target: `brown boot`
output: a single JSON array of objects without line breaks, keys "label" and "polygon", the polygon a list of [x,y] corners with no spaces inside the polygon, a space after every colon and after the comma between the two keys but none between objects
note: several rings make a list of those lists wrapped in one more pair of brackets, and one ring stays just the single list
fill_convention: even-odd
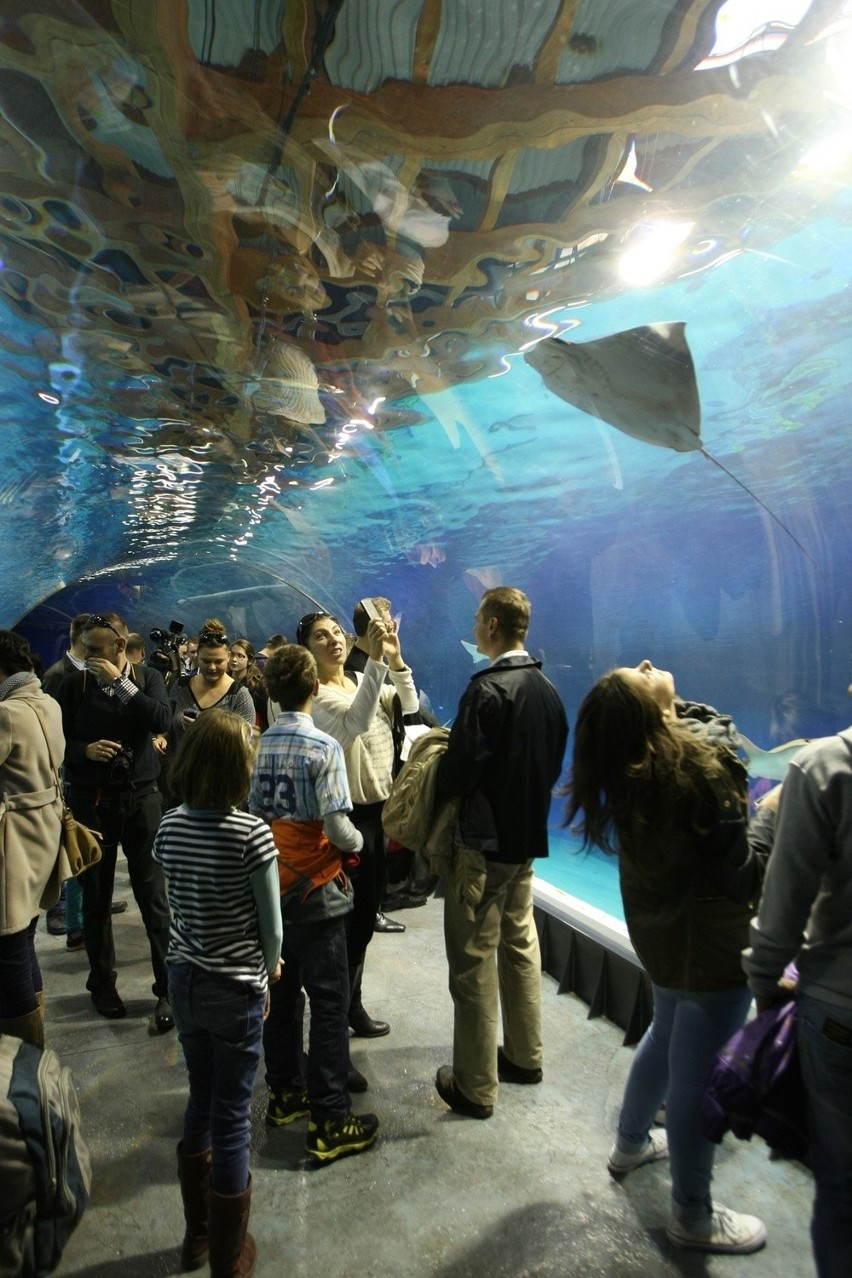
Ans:
[{"label": "brown boot", "polygon": [[248,1185],[240,1195],[220,1195],[211,1189],[209,1195],[209,1254],[211,1278],[248,1278],[253,1273],[256,1259],[256,1245],[254,1239],[247,1231],[251,1197],[251,1176]]},{"label": "brown boot", "polygon": [[186,1228],[181,1251],[181,1272],[196,1270],[205,1264],[209,1248],[208,1225],[208,1194],[212,1161],[210,1149],[198,1154],[188,1156],[183,1155],[182,1142],[177,1145],[177,1162]]},{"label": "brown boot", "polygon": [[0,1020],[0,1034],[7,1034],[18,1038],[40,1049],[44,1049],[44,1023],[42,1010],[38,1007],[22,1016]]}]

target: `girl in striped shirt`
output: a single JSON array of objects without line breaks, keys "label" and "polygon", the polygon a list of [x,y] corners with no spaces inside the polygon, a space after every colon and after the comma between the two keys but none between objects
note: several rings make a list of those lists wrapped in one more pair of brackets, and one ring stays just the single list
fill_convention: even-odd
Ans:
[{"label": "girl in striped shirt", "polygon": [[275,845],[266,822],[239,809],[248,796],[254,752],[248,723],[231,711],[211,707],[185,730],[173,761],[169,780],[181,805],[165,814],[156,837],[153,856],[164,867],[172,916],[168,957],[170,998],[189,1075],[190,1094],[177,1156],[186,1225],[181,1261],[185,1270],[202,1267],[209,1253],[211,1274],[249,1274],[254,1266],[255,1244],[247,1230],[251,1188],[249,1165],[251,1097],[260,1054],[262,1027],[268,1004],[268,981],[279,977],[282,930]]}]

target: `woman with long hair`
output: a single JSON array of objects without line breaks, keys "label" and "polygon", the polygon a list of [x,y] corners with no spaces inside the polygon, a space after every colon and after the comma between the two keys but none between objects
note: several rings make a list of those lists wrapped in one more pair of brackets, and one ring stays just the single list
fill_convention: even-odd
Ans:
[{"label": "woman with long hair", "polygon": [[239,810],[249,793],[254,751],[249,727],[240,716],[215,706],[189,725],[176,750],[170,779],[180,806],[165,814],[155,840],[154,856],[166,873],[172,918],[168,955],[170,999],[187,1067],[190,1093],[177,1155],[186,1224],[181,1260],[184,1269],[198,1269],[209,1255],[212,1276],[249,1274],[254,1267],[255,1243],[247,1231],[251,1192],[249,1165],[252,1093],[260,1055],[262,1028],[268,1001],[268,981],[279,976],[282,933],[276,850],[270,830],[262,819]]},{"label": "woman with long hair", "polygon": [[228,672],[235,682],[247,688],[255,706],[256,725],[262,734],[268,728],[268,694],[264,677],[256,662],[255,648],[248,639],[241,638],[232,641],[229,651]]},{"label": "woman with long hair", "polygon": [[[767,1233],[760,1219],[714,1204],[710,1192],[715,1145],[702,1134],[700,1116],[705,1077],[715,1053],[745,1021],[751,999],[739,956],[747,943],[751,904],[759,894],[763,870],[762,855],[748,844],[745,768],[728,748],[677,719],[673,677],[645,660],[634,668],[617,668],[600,678],[581,704],[576,726],[566,823],[578,818],[585,843],[618,855],[621,890],[629,937],[653,985],[654,1018],[637,1048],[626,1086],[615,1143],[607,1166],[614,1177],[669,1155],[673,1197],[667,1233],[676,1246],[710,1252],[749,1253],[764,1245]],[[666,1131],[651,1128],[662,1100],[666,1101]]]},{"label": "woman with long hair", "polygon": [[326,613],[311,613],[300,619],[296,641],[309,649],[316,661],[319,685],[311,712],[316,726],[342,744],[353,807],[350,819],[365,839],[360,862],[351,874],[354,890],[353,910],[347,921],[347,946],[351,996],[348,1020],[355,1036],[376,1037],[389,1033],[389,1023],[373,1019],[364,1008],[361,993],[361,980],[367,947],[372,937],[384,889],[386,874],[386,858],[381,813],[392,783],[395,753],[393,727],[395,697],[403,715],[413,713],[420,707],[410,669],[404,663],[394,622],[377,618],[369,622],[367,633],[369,652],[364,672],[350,673],[343,669],[347,654],[346,634],[336,618]]}]

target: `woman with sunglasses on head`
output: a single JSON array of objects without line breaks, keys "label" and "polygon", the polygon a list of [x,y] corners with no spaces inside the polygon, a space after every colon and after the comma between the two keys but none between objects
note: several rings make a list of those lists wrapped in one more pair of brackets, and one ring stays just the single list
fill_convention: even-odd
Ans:
[{"label": "woman with sunglasses on head", "polygon": [[[236,682],[228,672],[229,654],[229,639],[221,621],[214,618],[204,622],[199,631],[197,657],[198,671],[191,675],[181,675],[171,686],[169,694],[173,715],[168,735],[154,737],[154,746],[161,757],[173,754],[184,732],[205,710],[216,707],[233,711],[254,728],[256,715],[253,701],[247,688]],[[173,806],[168,771],[165,767],[161,784],[166,809]]]},{"label": "woman with sunglasses on head", "polygon": [[262,734],[268,728],[268,694],[263,674],[256,663],[254,646],[246,639],[237,639],[231,642],[229,651],[228,672],[236,683],[247,687],[255,708],[256,726]]},{"label": "woman with sunglasses on head", "polygon": [[[618,856],[621,889],[629,937],[653,985],[654,1019],[637,1048],[625,1090],[615,1143],[607,1168],[614,1177],[669,1156],[673,1195],[667,1235],[677,1247],[741,1255],[759,1249],[767,1238],[762,1221],[715,1204],[710,1195],[715,1145],[701,1133],[701,1110],[706,1074],[716,1053],[745,1021],[751,999],[741,964],[753,902],[759,897],[767,849],[748,831],[745,769],[729,748],[679,719],[672,676],[644,660],[635,668],[618,668],[601,677],[582,702],[577,719],[566,824],[583,812],[579,828],[586,842]],[[651,1128],[662,1099],[666,1099],[666,1131]]]},{"label": "woman with sunglasses on head", "polygon": [[[372,1019],[362,1004],[361,981],[367,947],[370,943],[385,884],[386,864],[382,810],[391,788],[395,756],[393,731],[394,699],[398,696],[403,715],[418,711],[419,700],[410,669],[405,665],[394,623],[372,618],[367,629],[368,657],[363,674],[344,671],[347,649],[346,634],[336,618],[326,613],[311,613],[300,619],[296,641],[309,649],[316,660],[319,686],[311,714],[317,727],[339,741],[343,748],[353,807],[350,819],[365,839],[360,864],[353,872],[354,904],[348,919],[347,952],[350,974],[349,1024],[355,1036],[376,1037],[389,1033],[389,1023]],[[384,683],[388,674],[392,683]]]}]

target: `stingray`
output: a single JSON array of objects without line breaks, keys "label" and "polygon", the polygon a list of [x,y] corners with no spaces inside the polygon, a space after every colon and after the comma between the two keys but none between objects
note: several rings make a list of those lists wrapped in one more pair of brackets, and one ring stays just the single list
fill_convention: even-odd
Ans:
[{"label": "stingray", "polygon": [[701,435],[701,413],[695,369],[682,322],[649,324],[583,343],[568,342],[556,337],[545,338],[525,353],[524,360],[539,372],[549,391],[590,415],[643,442],[679,452],[699,451],[742,489],[773,519],[822,575],[822,570],[801,542],[760,497],[703,446]]},{"label": "stingray", "polygon": [[581,344],[550,336],[525,353],[525,361],[538,370],[550,391],[587,413],[605,421],[625,433],[644,442],[681,452],[701,450],[699,398],[694,366],[685,335],[684,323],[645,325]]}]

